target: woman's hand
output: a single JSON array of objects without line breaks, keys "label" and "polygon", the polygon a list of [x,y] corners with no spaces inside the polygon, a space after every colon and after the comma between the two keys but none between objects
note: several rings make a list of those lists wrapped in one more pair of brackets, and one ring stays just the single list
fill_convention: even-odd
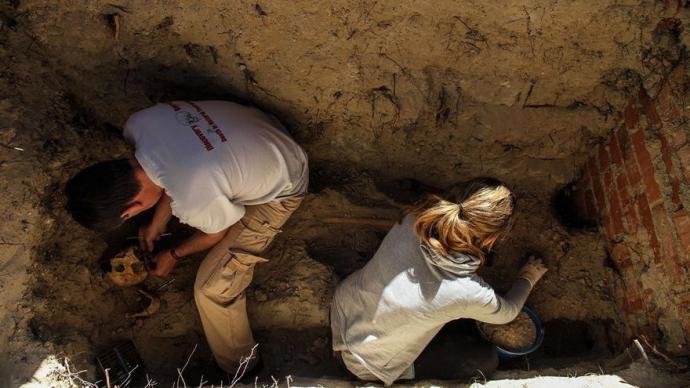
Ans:
[{"label": "woman's hand", "polygon": [[541,259],[531,256],[527,262],[521,269],[519,273],[518,277],[527,280],[530,284],[533,289],[536,284],[548,270]]}]

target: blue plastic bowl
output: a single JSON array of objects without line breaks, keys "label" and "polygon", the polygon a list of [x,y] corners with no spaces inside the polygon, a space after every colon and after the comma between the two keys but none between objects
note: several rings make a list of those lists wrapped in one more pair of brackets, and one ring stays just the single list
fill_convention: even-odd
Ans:
[{"label": "blue plastic bowl", "polygon": [[[535,351],[539,348],[543,341],[545,333],[544,327],[542,321],[534,310],[525,305],[524,304],[522,311],[528,315],[536,327],[537,334],[535,340],[531,346],[523,350],[517,351],[508,350],[494,344],[499,357],[499,360],[504,361],[508,360],[529,354]],[[479,321],[476,321],[476,327],[481,337],[489,342],[490,342],[481,329]]]}]

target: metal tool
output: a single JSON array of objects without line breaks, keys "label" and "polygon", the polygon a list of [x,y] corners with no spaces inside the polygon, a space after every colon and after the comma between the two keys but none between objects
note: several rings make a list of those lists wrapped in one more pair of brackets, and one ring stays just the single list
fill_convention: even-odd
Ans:
[{"label": "metal tool", "polygon": [[[130,236],[125,239],[127,240],[137,240],[140,238],[137,236]],[[171,233],[167,232],[169,233],[164,233],[159,236],[161,237],[165,237],[172,236],[172,233]]]},{"label": "metal tool", "polygon": [[111,387],[115,386],[124,388],[129,387],[133,379],[137,376],[145,372],[142,360],[131,340],[127,340],[117,344],[111,348],[100,354],[96,358],[99,373],[101,378],[99,386],[106,387]]}]

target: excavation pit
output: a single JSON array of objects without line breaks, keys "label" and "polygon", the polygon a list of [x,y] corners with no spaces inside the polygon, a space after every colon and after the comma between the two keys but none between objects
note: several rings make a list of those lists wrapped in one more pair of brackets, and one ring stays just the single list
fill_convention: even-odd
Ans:
[{"label": "excavation pit", "polygon": [[[613,0],[589,3],[527,1],[495,5],[473,2],[395,3],[342,0],[328,5],[309,0],[251,3],[239,1],[90,3],[58,4],[43,0],[22,0],[0,4],[0,215],[1,386],[67,384],[98,379],[95,356],[122,340],[132,340],[150,377],[163,385],[174,384],[183,365],[190,385],[218,377],[194,305],[193,282],[202,254],[184,261],[173,270],[174,282],[148,278],[144,285],[160,295],[160,310],[149,318],[129,319],[124,315],[142,308],[136,288],[116,288],[103,277],[107,259],[127,245],[144,216],[106,237],[83,229],[64,211],[64,184],[71,175],[93,162],[130,155],[119,129],[131,113],[162,101],[220,99],[246,102],[276,114],[310,156],[310,194],[265,255],[271,262],[261,265],[247,294],[249,314],[265,365],[258,380],[267,385],[292,375],[293,385],[350,386],[354,383],[331,355],[327,311],[336,284],[366,263],[405,207],[429,191],[479,176],[493,176],[512,185],[518,197],[517,218],[509,237],[500,243],[480,275],[499,291],[508,290],[526,253],[540,251],[550,271],[527,302],[543,319],[547,334],[538,352],[500,364],[497,374],[436,384],[524,384],[523,379],[544,376],[543,384],[559,384],[557,378],[596,373],[578,382],[612,384],[619,376],[634,384],[680,386],[687,363],[690,315],[687,286],[686,211],[690,206],[687,159],[689,137],[684,104],[688,70],[685,61],[688,10],[665,1],[624,6]],[[466,332],[450,324],[431,345],[442,354],[424,362],[449,370],[442,357]],[[170,246],[193,231],[176,223],[160,247]],[[414,384],[425,386],[445,377],[440,372]]]}]

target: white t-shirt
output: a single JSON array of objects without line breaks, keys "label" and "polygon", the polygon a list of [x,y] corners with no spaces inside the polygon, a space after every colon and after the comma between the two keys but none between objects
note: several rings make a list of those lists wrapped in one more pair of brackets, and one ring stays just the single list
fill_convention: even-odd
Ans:
[{"label": "white t-shirt", "polygon": [[287,133],[277,119],[254,108],[223,101],[177,101],[168,103],[161,103],[131,115],[124,127],[124,137],[136,147],[135,156],[150,179],[163,188],[172,199],[172,212],[180,221],[207,233],[215,233],[232,225],[241,219],[245,212],[244,206],[260,204],[305,193],[308,185],[307,155]]}]

